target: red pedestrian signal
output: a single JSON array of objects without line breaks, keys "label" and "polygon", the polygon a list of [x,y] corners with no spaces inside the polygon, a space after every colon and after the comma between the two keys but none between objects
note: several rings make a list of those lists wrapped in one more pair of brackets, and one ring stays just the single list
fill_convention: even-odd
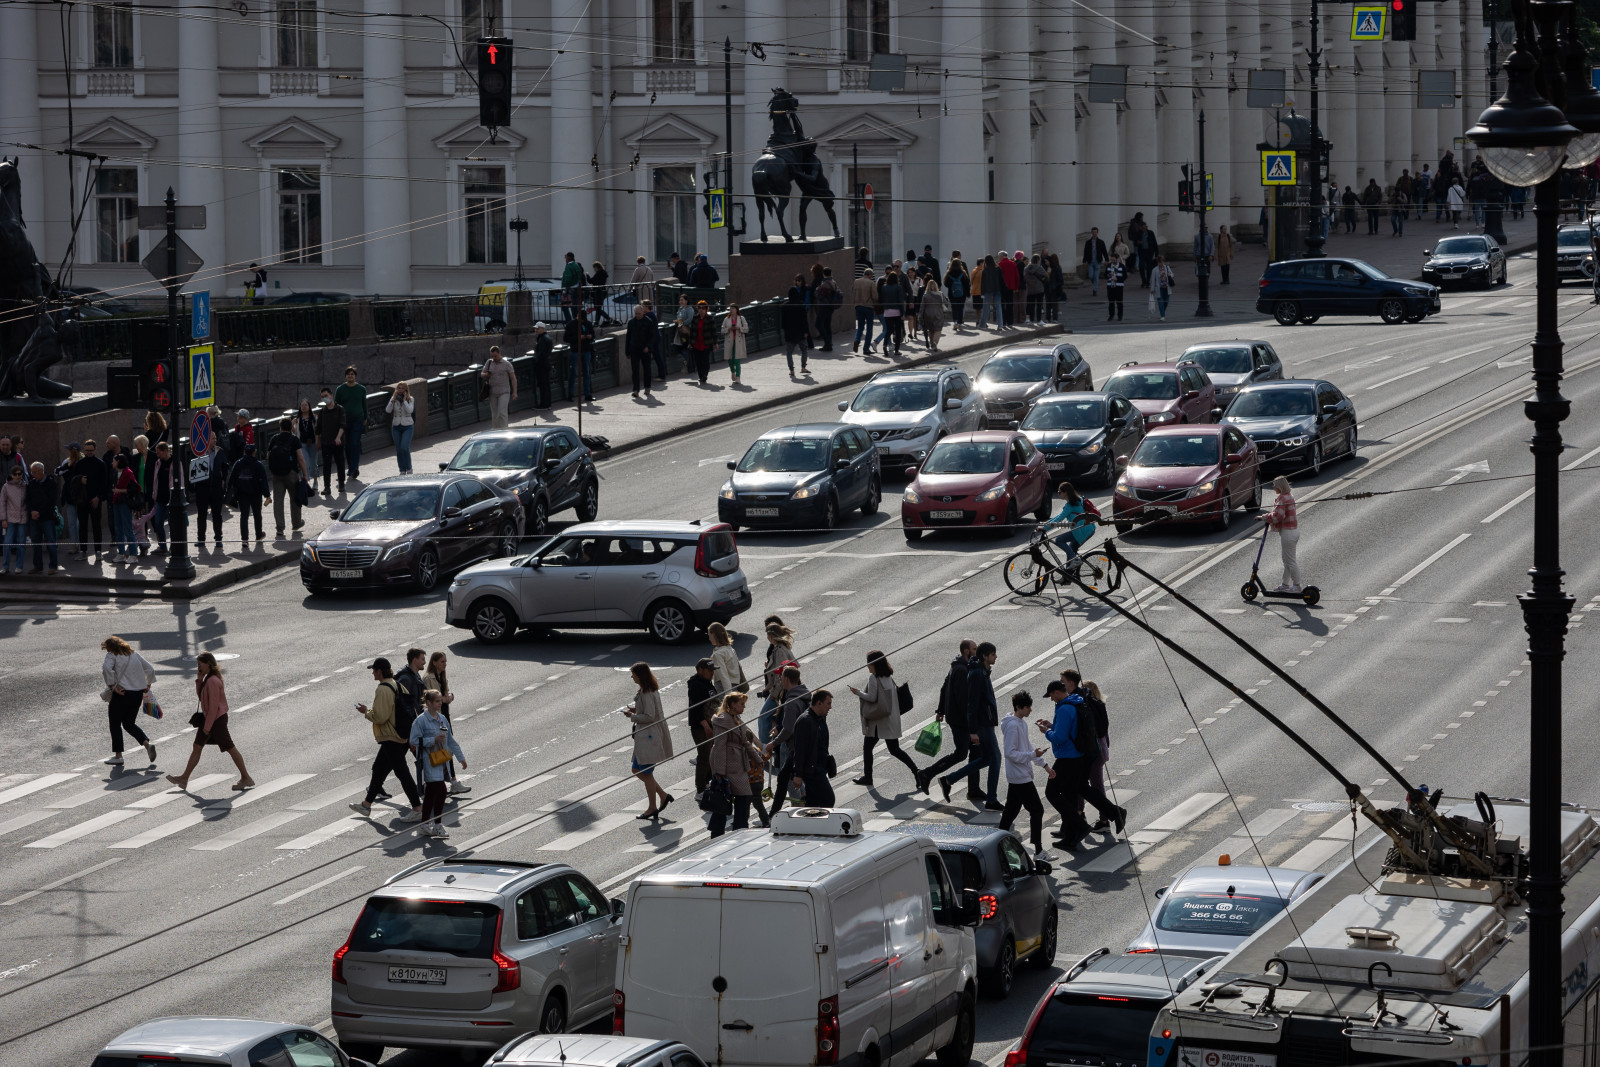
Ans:
[{"label": "red pedestrian signal", "polygon": [[492,129],[508,127],[512,111],[513,55],[511,39],[487,36],[478,40],[477,77],[480,113],[480,125]]},{"label": "red pedestrian signal", "polygon": [[1414,41],[1416,37],[1416,0],[1391,0],[1391,41]]}]

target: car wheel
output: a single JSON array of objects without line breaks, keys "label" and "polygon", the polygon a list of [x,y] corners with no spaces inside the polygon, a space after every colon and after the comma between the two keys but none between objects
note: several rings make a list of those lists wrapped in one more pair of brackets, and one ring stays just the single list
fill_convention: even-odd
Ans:
[{"label": "car wheel", "polygon": [[1283,326],[1293,326],[1300,318],[1301,312],[1299,302],[1291,300],[1282,300],[1275,303],[1273,312],[1276,323]]},{"label": "car wheel", "polygon": [[520,538],[517,533],[515,523],[509,520],[501,524],[496,551],[496,555],[503,558],[515,555],[520,547]]},{"label": "car wheel", "polygon": [[878,511],[882,500],[882,493],[881,486],[875,478],[869,488],[869,495],[860,508],[862,515],[867,516],[875,515]]},{"label": "car wheel", "polygon": [[546,1000],[540,1016],[539,1032],[543,1034],[560,1034],[565,1032],[567,1019],[566,1007],[564,1000],[559,993],[552,993]]},{"label": "car wheel", "polygon": [[1016,500],[1014,496],[1008,504],[1005,519],[997,532],[1002,536],[1009,536],[1017,531],[1020,519]]},{"label": "car wheel", "polygon": [[1321,318],[1321,314],[1303,314],[1299,320],[1301,324],[1313,324]]},{"label": "car wheel", "polygon": [[694,632],[694,623],[688,608],[680,601],[673,599],[663,599],[651,605],[646,614],[646,625],[654,639],[664,644],[680,644],[690,639]]},{"label": "car wheel", "polygon": [[429,547],[423,550],[418,559],[415,574],[415,584],[418,591],[425,593],[431,592],[437,585],[440,577],[440,561],[436,550]]},{"label": "car wheel", "polygon": [[1405,318],[1405,322],[1412,324],[1421,323],[1426,317],[1426,312],[1422,313],[1416,313],[1408,314]]},{"label": "car wheel", "polygon": [[1098,480],[1104,486],[1109,487],[1114,484],[1116,471],[1114,454],[1108,451],[1101,463],[1100,468],[1097,473]]},{"label": "car wheel", "polygon": [[1233,501],[1231,491],[1224,490],[1216,523],[1216,529],[1226,531],[1231,527],[1233,508]]},{"label": "car wheel", "polygon": [[1033,513],[1034,517],[1041,522],[1049,519],[1052,514],[1052,495],[1047,481],[1041,495],[1040,501]]},{"label": "car wheel", "polygon": [[1132,531],[1133,523],[1125,521],[1117,521],[1113,523],[1118,534],[1125,535]]},{"label": "car wheel", "polygon": [[1262,505],[1262,489],[1258,470],[1252,485],[1251,493],[1247,505],[1247,509],[1253,512],[1259,511]]},{"label": "car wheel", "polygon": [[1039,948],[1028,958],[1028,962],[1038,969],[1047,969],[1053,964],[1058,946],[1058,914],[1053,908],[1046,916]]},{"label": "car wheel", "polygon": [[1310,455],[1309,471],[1312,476],[1320,475],[1323,464],[1323,450],[1320,440],[1313,443]]},{"label": "car wheel", "polygon": [[941,1067],[966,1067],[970,1062],[975,1039],[974,1008],[970,995],[963,992],[951,1042],[937,1051],[937,1059]]},{"label": "car wheel", "polygon": [[548,501],[542,496],[537,496],[534,500],[533,507],[527,522],[527,529],[530,534],[540,535],[547,532],[549,517]]},{"label": "car wheel", "polygon": [[598,514],[598,486],[596,482],[590,481],[584,490],[575,511],[580,522],[591,522],[595,520]]},{"label": "car wheel", "polygon": [[904,527],[903,531],[905,539],[908,543],[916,543],[922,536],[924,531],[920,528]]},{"label": "car wheel", "polygon": [[385,1046],[360,1042],[340,1042],[340,1048],[350,1057],[376,1064],[382,1057],[385,1050]]},{"label": "car wheel", "polygon": [[1344,454],[1345,458],[1353,460],[1357,457],[1358,447],[1357,432],[1355,428],[1349,428],[1346,432],[1344,446]]},{"label": "car wheel", "polygon": [[490,319],[486,324],[485,330],[490,333],[501,332],[505,331],[505,321],[498,319]]},{"label": "car wheel", "polygon": [[1009,996],[1014,982],[1016,961],[1014,941],[1010,932],[1006,931],[1003,935],[1004,940],[995,967],[980,980],[980,986],[993,999],[1004,999]]},{"label": "car wheel", "polygon": [[491,597],[475,603],[469,611],[468,616],[472,632],[478,640],[488,644],[502,644],[511,640],[518,628],[518,621],[513,610],[502,599]]},{"label": "car wheel", "polygon": [[1404,321],[1408,314],[1406,302],[1398,297],[1391,297],[1383,300],[1379,307],[1379,314],[1383,322],[1390,325],[1398,324]]},{"label": "car wheel", "polygon": [[821,529],[825,531],[831,531],[836,528],[838,517],[838,505],[836,500],[831,494],[824,499],[820,522]]}]

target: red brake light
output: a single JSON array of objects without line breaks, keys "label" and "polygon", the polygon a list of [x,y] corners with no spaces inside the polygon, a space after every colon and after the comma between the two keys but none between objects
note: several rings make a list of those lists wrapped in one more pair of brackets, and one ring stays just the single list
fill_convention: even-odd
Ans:
[{"label": "red brake light", "polygon": [[992,918],[997,914],[998,908],[998,901],[996,896],[991,894],[982,894],[979,899],[980,903],[981,917],[984,921]]},{"label": "red brake light", "polygon": [[1156,952],[1156,950],[1152,948],[1141,948],[1137,949],[1131,949],[1127,950],[1127,954],[1143,954]]},{"label": "red brake light", "polygon": [[1058,985],[1052,984],[1036,1006],[1023,1032],[1017,1048],[1007,1052],[1003,1067],[1026,1067],[1031,1039],[1046,1006],[1053,999]]},{"label": "red brake light", "polygon": [[730,526],[723,524],[718,524],[707,529],[700,537],[697,542],[694,563],[694,570],[697,575],[714,578],[722,576],[711,569],[706,549],[706,538],[713,533],[726,533],[730,538],[734,537]]},{"label": "red brake light", "polygon": [[702,883],[703,887],[718,888],[742,888],[742,883],[724,882],[708,882]]},{"label": "red brake light", "polygon": [[498,980],[492,992],[497,993],[512,991],[520,988],[520,964],[500,951],[499,946],[504,915],[502,911],[497,917],[492,958],[498,969]]},{"label": "red brake light", "polygon": [[343,971],[343,959],[350,949],[356,924],[353,924],[345,943],[334,953],[332,960],[332,981],[341,984],[347,984]]},{"label": "red brake light", "polygon": [[819,1000],[815,1064],[819,1067],[830,1067],[838,1062],[838,1048],[840,1040],[840,1026],[836,1002],[832,997]]},{"label": "red brake light", "polygon": [[613,994],[613,1035],[620,1036],[624,1035],[625,996],[621,989],[616,989]]},{"label": "red brake light", "polygon": [[1100,995],[1096,998],[1101,1001],[1122,1002],[1129,1002],[1130,998],[1125,997],[1109,996]]},{"label": "red brake light", "polygon": [[1259,280],[1258,285],[1261,289],[1267,287],[1268,283],[1268,279],[1264,277]]}]

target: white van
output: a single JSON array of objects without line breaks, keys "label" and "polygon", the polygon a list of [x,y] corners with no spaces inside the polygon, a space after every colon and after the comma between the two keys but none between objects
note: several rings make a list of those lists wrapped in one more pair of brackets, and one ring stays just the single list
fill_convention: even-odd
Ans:
[{"label": "white van", "polygon": [[898,833],[863,833],[861,813],[847,809],[803,808],[779,812],[770,830],[731,833],[634,880],[627,896],[615,1003],[614,1032],[683,1042],[714,1067],[792,1067],[796,1064],[907,1067],[936,1052],[943,1067],[966,1067],[973,1047],[976,988],[975,926],[979,923],[978,899],[971,890],[958,900],[938,850],[928,838]]}]

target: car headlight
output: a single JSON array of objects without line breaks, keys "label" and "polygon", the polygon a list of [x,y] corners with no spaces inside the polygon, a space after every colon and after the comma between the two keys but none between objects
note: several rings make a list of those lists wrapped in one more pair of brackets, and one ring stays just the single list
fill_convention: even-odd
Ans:
[{"label": "car headlight", "polygon": [[917,504],[922,502],[922,497],[913,488],[907,487],[904,492],[904,501],[913,504]]},{"label": "car headlight", "polygon": [[1308,440],[1308,436],[1298,436],[1294,437],[1282,439],[1280,443],[1283,447],[1297,447],[1305,444]]},{"label": "car headlight", "polygon": [[301,563],[315,564],[316,560],[315,552],[310,544],[303,546],[301,557]]},{"label": "car headlight", "polygon": [[1080,454],[1085,455],[1094,455],[1101,451],[1103,447],[1103,442],[1096,441],[1080,449]]},{"label": "car headlight", "polygon": [[1188,497],[1198,497],[1210,492],[1214,489],[1216,484],[1214,480],[1211,480],[1194,487],[1189,490],[1186,495]]},{"label": "car headlight", "polygon": [[1007,491],[1008,486],[1003,484],[991,489],[979,495],[975,498],[978,502],[990,502],[1002,498]]},{"label": "car headlight", "polygon": [[398,557],[407,553],[412,549],[413,545],[412,541],[404,541],[391,547],[384,553],[382,558],[386,560]]},{"label": "car headlight", "polygon": [[1432,290],[1413,287],[1406,287],[1404,290],[1407,294],[1415,296],[1427,296]]},{"label": "car headlight", "polygon": [[1114,487],[1114,492],[1118,494],[1127,495],[1129,491],[1129,488],[1126,482],[1119,480]]},{"label": "car headlight", "polygon": [[820,486],[816,485],[809,485],[796,490],[792,495],[792,499],[800,500],[812,498],[818,494],[820,490]]},{"label": "car headlight", "polygon": [[1175,412],[1168,411],[1145,416],[1146,423],[1157,425],[1162,424],[1176,420],[1177,416]]},{"label": "car headlight", "polygon": [[720,498],[727,500],[732,500],[736,499],[736,494],[730,482],[721,487]]}]

